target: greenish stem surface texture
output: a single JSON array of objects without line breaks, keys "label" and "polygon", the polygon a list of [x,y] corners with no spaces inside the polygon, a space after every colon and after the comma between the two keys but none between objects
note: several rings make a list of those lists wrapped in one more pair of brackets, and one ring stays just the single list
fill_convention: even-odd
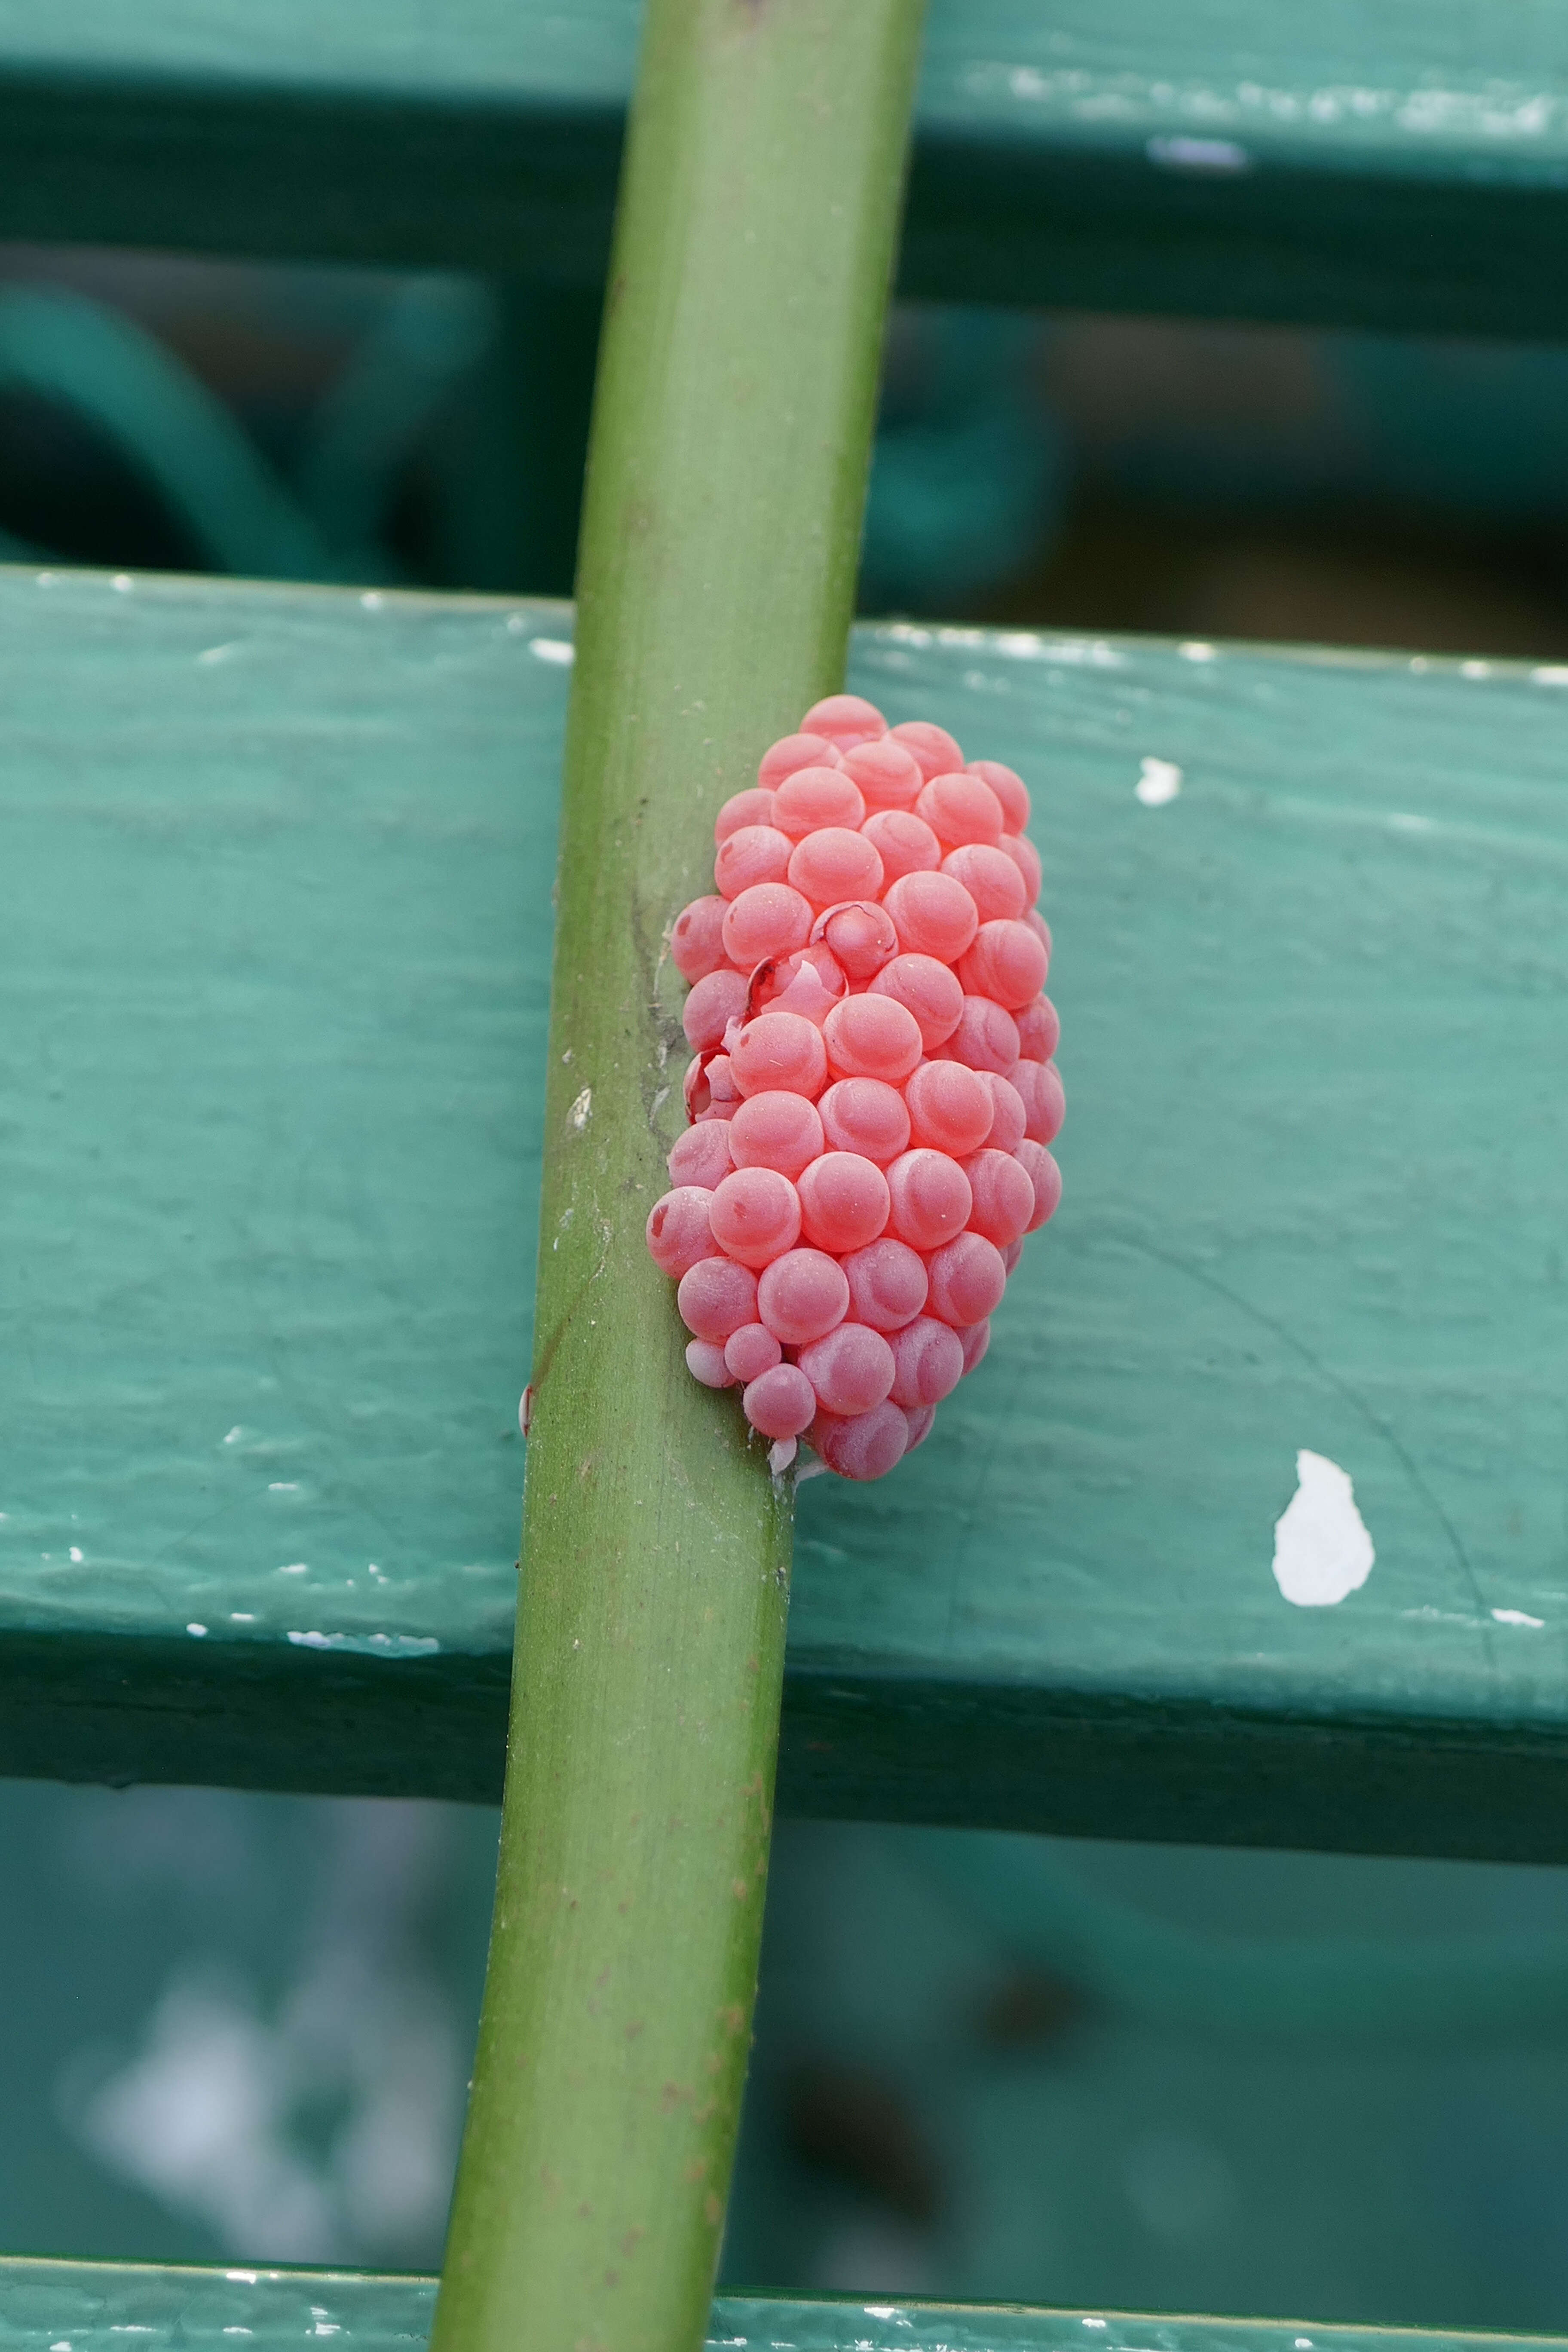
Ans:
[{"label": "greenish stem surface texture", "polygon": [[506,1795],[489,1976],[434,2344],[446,2352],[687,2352],[704,2337],[750,2040],[766,1870],[788,1593],[792,1500],[744,1433],[736,1401],[690,1380],[669,1285],[647,1255],[643,1233],[682,1113],[681,985],[665,942],[679,907],[710,887],[711,821],[723,797],[752,782],[760,751],[842,678],[920,33],[918,0],[652,0],[623,183],[595,404],[579,572],[576,667],[566,751],[525,1525]]}]

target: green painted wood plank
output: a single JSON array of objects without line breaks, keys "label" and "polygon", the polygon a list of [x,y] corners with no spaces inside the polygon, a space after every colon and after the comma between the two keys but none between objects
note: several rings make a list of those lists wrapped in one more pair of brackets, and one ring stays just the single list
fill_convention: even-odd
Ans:
[{"label": "green painted wood plank", "polygon": [[[335,2352],[416,2352],[426,2341],[437,2284],[434,2279],[333,2272],[76,2263],[0,2257],[0,2347],[11,2352],[124,2352],[128,2336],[146,2352],[205,2346],[225,2352],[242,2343],[269,2352],[333,2341]],[[1091,2341],[1102,2352],[1303,2352],[1300,2323],[1031,2309],[1014,2305],[722,2294],[713,2305],[707,2343],[712,2352],[1066,2352]],[[1483,2352],[1558,2347],[1559,2338],[1313,2324],[1306,2341],[1310,2352]]]},{"label": "green painted wood plank", "polygon": [[[1178,12],[1147,0],[933,0],[901,280],[915,294],[1429,328],[1562,334],[1568,320],[1559,255],[1568,199],[1568,9],[1558,0],[1486,9],[1476,0],[1334,0],[1306,13],[1279,0],[1215,0]],[[47,10],[0,0],[0,234],[593,277],[603,268],[639,12],[635,1],[460,0],[436,13],[407,0],[376,9],[268,0],[249,7],[153,0],[131,14],[113,0],[66,0]]]},{"label": "green painted wood plank", "polygon": [[[1066,1203],[1010,1289],[991,1355],[919,1455],[878,1488],[816,1479],[802,1491],[784,1733],[784,1800],[795,1808],[1159,1837],[1557,1857],[1568,1853],[1568,1569],[1563,1539],[1568,1117],[1558,1079],[1568,954],[1563,670],[894,626],[858,631],[851,678],[897,716],[928,713],[1034,779],[1067,1039]],[[521,1454],[512,1418],[526,1364],[553,804],[570,621],[565,607],[16,572],[0,582],[5,690],[0,1003],[0,1770],[489,1796],[498,1788]],[[1300,1447],[1346,1468],[1378,1551],[1370,1581],[1336,1608],[1290,1606],[1270,1570]],[[1145,758],[1181,767],[1180,795],[1151,808],[1134,792]]]}]

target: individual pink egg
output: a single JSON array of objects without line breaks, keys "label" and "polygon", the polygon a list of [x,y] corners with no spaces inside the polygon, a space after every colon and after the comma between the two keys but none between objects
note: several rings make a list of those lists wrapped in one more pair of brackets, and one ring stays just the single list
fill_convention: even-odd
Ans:
[{"label": "individual pink egg", "polygon": [[1025,885],[1026,905],[1032,906],[1037,898],[1042,880],[1041,860],[1034,845],[1026,836],[1005,833],[999,846],[1017,866]]},{"label": "individual pink egg", "polygon": [[812,938],[827,947],[851,982],[865,983],[898,952],[897,932],[886,909],[869,899],[862,898],[831,906],[816,919]]},{"label": "individual pink egg", "polygon": [[957,1334],[945,1323],[922,1314],[896,1333],[890,1341],[895,1369],[890,1394],[893,1402],[909,1410],[936,1405],[956,1387],[963,1370],[963,1349]]},{"label": "individual pink egg", "polygon": [[833,1150],[858,1154],[883,1168],[907,1150],[911,1128],[903,1096],[895,1087],[877,1079],[856,1077],[837,1081],[824,1092],[817,1104],[826,1144]]},{"label": "individual pink egg", "polygon": [[849,1306],[849,1280],[835,1257],[813,1247],[790,1248],[765,1268],[758,1286],[757,1313],[764,1327],[784,1345],[796,1347],[818,1339],[840,1324]]},{"label": "individual pink egg", "polygon": [[763,884],[785,882],[794,849],[790,838],[773,825],[746,824],[731,833],[719,845],[714,865],[715,884],[721,896],[731,903],[746,889]]},{"label": "individual pink egg", "polygon": [[753,1014],[767,1010],[787,1011],[810,1020],[818,1029],[836,1001],[846,992],[847,983],[844,971],[825,944],[812,943],[786,958],[768,960],[751,975],[749,1003]]},{"label": "individual pink egg", "polygon": [[944,730],[931,722],[910,720],[890,730],[893,738],[915,757],[925,778],[961,770],[963,764],[962,751],[956,740]]},{"label": "individual pink egg", "polygon": [[923,1253],[938,1249],[963,1233],[969,1217],[973,1199],[968,1180],[955,1160],[937,1150],[917,1147],[895,1160],[887,1171],[890,1196],[889,1226],[894,1236]]},{"label": "individual pink egg", "polygon": [[942,870],[959,881],[970,893],[982,923],[991,919],[1021,918],[1026,904],[1024,878],[1016,862],[1002,848],[972,842],[949,852],[942,861]]},{"label": "individual pink egg", "polygon": [[724,951],[731,962],[747,972],[769,957],[787,955],[807,944],[813,914],[808,902],[784,882],[763,883],[744,890],[731,903],[721,923]]},{"label": "individual pink egg", "polygon": [[816,1247],[838,1255],[861,1249],[877,1239],[889,1221],[889,1192],[886,1175],[873,1161],[854,1153],[829,1150],[812,1161],[798,1179],[804,1239]]},{"label": "individual pink egg", "polygon": [[988,786],[978,778],[963,772],[940,775],[928,781],[916,803],[916,814],[930,824],[946,852],[971,842],[998,845],[1004,828],[1001,806]]},{"label": "individual pink egg", "polygon": [[843,765],[861,791],[868,811],[911,810],[925,780],[917,761],[910,751],[889,736],[854,747],[843,755]]},{"label": "individual pink egg", "polygon": [[924,1259],[907,1244],[887,1234],[845,1257],[843,1263],[850,1291],[850,1311],[858,1321],[885,1333],[896,1332],[912,1320],[924,1307],[929,1286]]},{"label": "individual pink egg", "polygon": [[[941,1052],[972,1068],[1008,1076],[1018,1059],[1019,1040],[1016,1025],[1011,1015],[987,995],[965,993],[959,1024]],[[961,961],[960,978],[964,970]]]},{"label": "individual pink egg", "polygon": [[1052,1058],[1059,1043],[1060,1023],[1055,1005],[1043,994],[1015,1015],[1020,1041],[1020,1054],[1024,1059],[1045,1063]]},{"label": "individual pink egg", "polygon": [[1004,1296],[1007,1276],[999,1249],[977,1232],[963,1232],[928,1257],[928,1312],[933,1317],[962,1329],[989,1316]]},{"label": "individual pink egg", "polygon": [[695,1186],[679,1186],[667,1192],[654,1205],[647,1220],[646,1234],[648,1250],[662,1272],[679,1279],[698,1261],[716,1255],[718,1244],[710,1225],[710,1210],[718,1194]]},{"label": "individual pink egg", "polygon": [[950,1037],[958,1025],[963,1002],[962,987],[949,966],[923,954],[900,954],[885,966],[870,982],[869,994],[889,996],[905,1006],[917,1022],[923,1049],[928,1052]]},{"label": "individual pink egg", "polygon": [[809,1380],[822,1406],[829,1412],[848,1417],[870,1412],[887,1400],[894,1379],[895,1365],[891,1346],[884,1336],[861,1324],[844,1322],[826,1336],[800,1349],[797,1362]]},{"label": "individual pink egg", "polygon": [[[1065,1090],[1055,1062],[1020,1061],[1014,1081],[1021,1097],[1026,1116],[1024,1133],[1032,1140],[1046,1146],[1054,1141],[1065,1117]],[[1016,1143],[1003,1148],[1016,1150]]]},{"label": "individual pink egg", "polygon": [[801,1208],[795,1186],[775,1170],[754,1167],[732,1171],[710,1197],[710,1219],[713,1239],[728,1255],[754,1269],[763,1268],[793,1246],[800,1232]]},{"label": "individual pink egg", "polygon": [[1018,1065],[1015,1065],[1012,1079],[990,1070],[977,1072],[991,1097],[993,1107],[993,1124],[984,1139],[986,1147],[1008,1153],[1013,1152],[1023,1139],[1026,1127],[1026,1105],[1016,1080]]},{"label": "individual pink egg", "polygon": [[1024,835],[1030,819],[1030,798],[1027,789],[1016,772],[1000,762],[979,759],[966,763],[966,772],[977,776],[989,786],[1001,804],[1007,832],[1016,835]]},{"label": "individual pink egg", "polygon": [[803,729],[826,738],[845,754],[856,746],[883,737],[887,731],[887,722],[879,710],[865,698],[845,693],[832,696],[816,703],[802,720]]},{"label": "individual pink egg", "polygon": [[742,1325],[726,1341],[723,1350],[726,1370],[733,1379],[748,1384],[776,1365],[782,1360],[782,1349],[778,1339],[760,1321]]},{"label": "individual pink egg", "polygon": [[756,1276],[749,1268],[725,1256],[710,1256],[692,1265],[680,1279],[676,1299],[682,1320],[696,1338],[722,1346],[733,1332],[755,1321],[758,1287]]},{"label": "individual pink egg", "polygon": [[807,1376],[795,1365],[781,1363],[759,1376],[744,1389],[742,1406],[748,1421],[762,1435],[776,1440],[796,1437],[808,1428],[817,1413],[817,1400]]},{"label": "individual pink egg", "polygon": [[689,1066],[684,1080],[684,1098],[688,1115],[693,1122],[723,1121],[730,1119],[740,1099],[729,1057],[721,1053],[700,1052]]},{"label": "individual pink egg", "polygon": [[937,870],[942,863],[942,847],[929,825],[913,814],[887,808],[869,816],[861,829],[864,837],[873,844],[882,863],[886,887],[910,873]]},{"label": "individual pink egg", "polygon": [[855,1418],[846,1419],[820,1412],[811,1425],[811,1442],[826,1465],[838,1475],[859,1482],[869,1482],[889,1474],[908,1448],[909,1424],[901,1409],[889,1402]]},{"label": "individual pink egg", "polygon": [[929,954],[944,962],[954,963],[969,947],[980,927],[977,911],[966,890],[953,877],[938,872],[911,872],[891,884],[884,895],[884,903],[896,927],[900,947],[905,952]]},{"label": "individual pink egg", "polygon": [[891,998],[868,993],[846,997],[828,1015],[822,1034],[829,1067],[836,1077],[871,1077],[894,1085],[908,1077],[921,1061],[922,1050],[919,1024],[906,1006]]},{"label": "individual pink egg", "polygon": [[905,1453],[910,1453],[925,1441],[934,1424],[936,1414],[935,1406],[926,1406],[911,1409],[902,1407],[908,1428],[908,1440]]},{"label": "individual pink egg", "polygon": [[743,975],[727,967],[711,971],[693,985],[682,1011],[682,1024],[688,1042],[697,1051],[711,1050],[721,1046],[730,1022],[743,1014],[749,987]]},{"label": "individual pink egg", "polygon": [[938,1060],[926,1063],[910,1076],[904,1094],[914,1144],[963,1160],[984,1145],[994,1118],[994,1104],[979,1074],[958,1062]]},{"label": "individual pink egg", "polygon": [[787,879],[817,911],[857,898],[879,898],[884,886],[881,860],[872,843],[859,831],[827,824],[809,834],[798,842],[787,859]]},{"label": "individual pink egg", "polygon": [[685,1360],[690,1374],[702,1384],[713,1389],[722,1389],[734,1384],[732,1376],[727,1369],[723,1349],[711,1343],[693,1339],[685,1349]]},{"label": "individual pink egg", "polygon": [[741,1101],[725,1130],[733,1166],[772,1168],[794,1181],[823,1152],[824,1136],[821,1119],[815,1104],[803,1094],[781,1090],[764,1090]]},{"label": "individual pink egg", "polygon": [[771,789],[751,788],[731,795],[723,804],[715,822],[714,834],[716,845],[721,845],[736,832],[746,827],[772,827],[773,803]]},{"label": "individual pink egg", "polygon": [[816,734],[797,732],[782,738],[769,748],[759,765],[758,784],[763,789],[774,790],[791,774],[805,767],[838,765],[841,758],[837,747],[826,738]]},{"label": "individual pink egg", "polygon": [[670,944],[672,960],[687,982],[694,983],[719,967],[726,960],[721,930],[727,910],[723,898],[714,896],[697,898],[683,909],[672,928]]},{"label": "individual pink egg", "polygon": [[801,1014],[771,1010],[744,1024],[729,1052],[737,1089],[746,1097],[768,1091],[782,1091],[804,1096],[814,1102],[826,1080],[827,1062],[823,1033]]},{"label": "individual pink egg", "polygon": [[991,1325],[988,1318],[959,1333],[963,1348],[963,1370],[965,1376],[975,1369],[987,1352],[991,1338]]},{"label": "individual pink egg", "polygon": [[1034,1232],[1053,1214],[1059,1202],[1062,1188],[1060,1170],[1052,1154],[1042,1145],[1026,1139],[1017,1148],[1015,1157],[1029,1175],[1035,1190],[1035,1211],[1026,1231]]},{"label": "individual pink egg", "polygon": [[980,926],[973,941],[960,960],[958,969],[966,994],[985,995],[1010,1012],[1029,1005],[1043,987],[1048,964],[1047,950],[1034,931],[1021,921],[986,921]]},{"label": "individual pink egg", "polygon": [[837,826],[857,831],[866,817],[865,804],[858,787],[842,769],[822,766],[798,769],[776,788],[774,797],[774,824],[795,843],[818,828]]},{"label": "individual pink egg", "polygon": [[1020,1239],[1028,1229],[1035,1205],[1032,1178],[1011,1153],[988,1146],[963,1162],[973,1198],[968,1229],[991,1242],[1000,1253]]},{"label": "individual pink egg", "polygon": [[667,1163],[671,1185],[677,1187],[694,1185],[711,1192],[733,1166],[729,1141],[729,1122],[713,1120],[687,1128],[670,1150]]}]

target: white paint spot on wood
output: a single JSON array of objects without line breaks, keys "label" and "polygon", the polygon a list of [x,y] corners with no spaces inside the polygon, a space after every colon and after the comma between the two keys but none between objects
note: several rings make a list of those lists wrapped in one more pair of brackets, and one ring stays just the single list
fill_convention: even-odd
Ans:
[{"label": "white paint spot on wood", "polygon": [[1134,789],[1137,799],[1142,805],[1152,807],[1167,804],[1179,794],[1184,780],[1182,769],[1173,762],[1146,755],[1141,761],[1141,773]]},{"label": "white paint spot on wood", "polygon": [[1196,663],[1208,663],[1217,659],[1217,649],[1210,643],[1200,641],[1188,641],[1181,644],[1178,648],[1179,656],[1187,661]]},{"label": "white paint spot on wood", "polygon": [[1354,1501],[1352,1479],[1329,1458],[1303,1448],[1297,1454],[1298,1490],[1276,1525],[1273,1574],[1284,1598],[1298,1607],[1335,1606],[1365,1582],[1376,1559],[1373,1541]]},{"label": "white paint spot on wood", "polygon": [[1176,134],[1151,138],[1146,144],[1147,158],[1158,167],[1198,173],[1237,174],[1251,169],[1253,157],[1242,144],[1231,141]]},{"label": "white paint spot on wood", "polygon": [[209,1631],[205,1625],[195,1622],[189,1622],[186,1628],[187,1633],[191,1636],[197,1638],[205,1638]]},{"label": "white paint spot on wood", "polygon": [[369,612],[374,612],[383,609],[385,600],[381,593],[374,591],[367,591],[361,595],[360,601],[362,608]]},{"label": "white paint spot on wood", "polygon": [[571,642],[544,637],[533,637],[530,643],[530,649],[535,656],[542,661],[558,666],[570,667],[574,659],[574,648]]},{"label": "white paint spot on wood", "polygon": [[1532,683],[1547,687],[1568,687],[1568,666],[1553,665],[1543,665],[1533,667],[1530,673]]},{"label": "white paint spot on wood", "polygon": [[1500,1608],[1492,1608],[1489,1612],[1492,1619],[1499,1623],[1539,1630],[1544,1628],[1545,1621],[1518,1610]]},{"label": "white paint spot on wood", "polygon": [[133,578],[130,573],[120,572],[112,576],[110,585],[115,592],[122,593],[130,593],[134,585]]},{"label": "white paint spot on wood", "polygon": [[579,1134],[584,1128],[591,1114],[592,1101],[592,1088],[585,1087],[575,1097],[568,1111],[568,1123]]},{"label": "white paint spot on wood", "polygon": [[316,1630],[287,1632],[289,1643],[321,1651],[341,1652],[387,1658],[405,1658],[426,1655],[439,1652],[438,1638],[374,1633],[365,1635],[348,1633],[328,1633]]}]

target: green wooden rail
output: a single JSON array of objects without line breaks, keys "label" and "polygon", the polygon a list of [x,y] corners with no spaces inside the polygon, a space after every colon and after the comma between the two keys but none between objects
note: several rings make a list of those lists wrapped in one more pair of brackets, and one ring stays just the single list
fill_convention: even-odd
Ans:
[{"label": "green wooden rail", "polygon": [[[1550,668],[889,627],[858,632],[851,683],[1017,764],[1034,782],[1067,1033],[1066,1202],[1000,1312],[993,1354],[917,1458],[880,1489],[802,1489],[780,1794],[793,1808],[1157,1836],[1562,1858],[1568,1776],[1560,1498],[1566,1139],[1560,1065],[1568,831],[1561,755],[1566,677]],[[4,773],[0,1181],[0,1769],[494,1796],[504,1728],[531,1276],[557,774],[572,625],[566,607],[11,572],[0,586],[10,753]],[[1370,1581],[1336,1608],[1293,1608],[1272,1580],[1272,1534],[1305,1446],[1348,1468],[1378,1553]],[[1173,801],[1138,800],[1143,760],[1182,769]]]},{"label": "green wooden rail", "polygon": [[[436,2297],[434,2279],[262,2269],[206,2270],[128,2263],[80,2263],[0,2258],[0,2344],[9,2352],[181,2352],[198,2347],[202,2352],[315,2352],[324,2340],[337,2352],[424,2352]],[[1026,2309],[1013,2305],[938,2304],[896,2298],[777,2298],[722,2294],[713,2303],[706,2352],[1059,2352],[1091,2346],[1099,2352],[1488,2352],[1488,2347],[1562,2352],[1559,2339],[1346,2326]]]},{"label": "green wooden rail", "polygon": [[[1560,266],[1568,188],[1568,21],[1552,0],[1478,11],[1473,0],[1334,0],[1307,12],[1280,0],[1217,0],[1179,12],[1139,0],[933,0],[900,282],[913,295],[1560,336],[1568,327],[1568,297]],[[63,0],[47,9],[8,0],[0,5],[0,234],[307,257],[446,264],[538,277],[595,278],[604,268],[637,26],[637,0],[457,0],[437,11],[279,0],[192,9],[181,0]]]}]

